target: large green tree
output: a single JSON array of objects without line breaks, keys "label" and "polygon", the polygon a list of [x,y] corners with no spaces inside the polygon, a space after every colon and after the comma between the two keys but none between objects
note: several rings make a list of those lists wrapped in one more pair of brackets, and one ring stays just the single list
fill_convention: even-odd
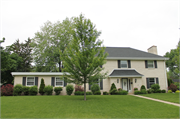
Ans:
[{"label": "large green tree", "polygon": [[70,19],[66,18],[62,23],[59,21],[55,22],[57,23],[52,23],[49,21],[48,21],[41,27],[41,31],[36,33],[35,32],[35,36],[33,40],[34,50],[34,59],[36,67],[36,71],[47,72],[51,71],[54,72],[61,72],[62,66],[62,62],[59,51],[64,52],[65,46],[66,48],[72,38],[72,34],[73,24],[72,19]]},{"label": "large green tree", "polygon": [[176,49],[172,49],[171,51],[166,53],[164,56],[164,57],[168,57],[170,59],[166,61],[166,65],[169,70],[168,73],[168,78],[173,79],[178,79],[180,75],[179,67],[180,68],[179,66],[180,64],[179,60],[180,56],[179,52],[180,54],[179,49],[180,51],[180,41],[179,41]]},{"label": "large green tree", "polygon": [[106,77],[107,73],[102,71],[104,69],[99,66],[102,66],[106,62],[105,58],[107,57],[107,53],[105,53],[105,47],[102,46],[102,41],[97,38],[100,36],[101,32],[97,31],[94,24],[92,23],[90,19],[86,19],[82,14],[78,17],[74,19],[75,24],[75,28],[73,31],[73,39],[71,43],[67,46],[63,54],[61,51],[61,59],[63,59],[63,66],[64,64],[63,72],[67,72],[69,73],[64,73],[65,80],[68,82],[78,84],[84,84],[84,100],[86,100],[86,83],[88,83],[92,84],[93,82],[97,82],[97,79],[103,79]]}]

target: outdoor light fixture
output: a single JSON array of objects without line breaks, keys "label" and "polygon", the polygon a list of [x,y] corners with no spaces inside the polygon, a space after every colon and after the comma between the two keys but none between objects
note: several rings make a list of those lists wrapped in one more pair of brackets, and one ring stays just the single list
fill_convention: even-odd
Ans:
[{"label": "outdoor light fixture", "polygon": [[135,84],[137,81],[137,79],[135,79]]}]

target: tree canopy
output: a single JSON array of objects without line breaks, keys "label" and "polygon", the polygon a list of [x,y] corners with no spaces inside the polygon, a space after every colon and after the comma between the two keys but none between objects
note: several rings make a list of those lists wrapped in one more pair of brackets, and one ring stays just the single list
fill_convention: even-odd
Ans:
[{"label": "tree canopy", "polygon": [[96,27],[95,26],[91,21],[90,19],[86,19],[82,14],[78,17],[74,18],[74,23],[73,38],[70,44],[66,47],[64,52],[60,52],[61,56],[61,58],[63,61],[64,69],[63,67],[63,72],[68,72],[68,74],[64,73],[65,78],[67,82],[69,82],[77,84],[84,84],[84,100],[86,100],[86,83],[90,83],[91,84],[98,81],[97,79],[103,79],[107,76],[107,72],[102,72],[103,68],[99,67],[106,63],[105,57],[106,58],[108,54],[106,53],[105,52],[105,47],[102,46],[102,41],[97,38],[100,36],[101,32],[97,31]]},{"label": "tree canopy", "polygon": [[166,53],[164,56],[164,57],[168,57],[170,59],[166,61],[166,65],[169,70],[167,77],[168,75],[168,78],[173,79],[178,79],[180,75],[179,72],[180,74],[179,70],[179,66],[180,62],[179,63],[179,58],[180,54],[179,56],[180,45],[180,41],[179,41],[176,49],[172,49],[171,51]]},{"label": "tree canopy", "polygon": [[35,37],[33,38],[34,54],[34,59],[36,67],[36,71],[43,72],[50,72],[48,71],[55,72],[61,72],[62,65],[62,61],[60,56],[60,52],[64,52],[65,46],[66,48],[72,38],[72,34],[71,33],[73,28],[73,24],[72,19],[70,19],[66,18],[62,23],[59,21],[55,22],[57,23],[52,23],[49,21],[48,21],[41,27],[41,31],[36,33],[35,32]]}]

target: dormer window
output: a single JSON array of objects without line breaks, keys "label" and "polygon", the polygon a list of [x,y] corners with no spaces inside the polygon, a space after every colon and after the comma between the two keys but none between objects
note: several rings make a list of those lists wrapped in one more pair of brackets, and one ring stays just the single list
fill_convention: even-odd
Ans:
[{"label": "dormer window", "polygon": [[127,60],[121,60],[121,68],[128,68],[128,65]]}]

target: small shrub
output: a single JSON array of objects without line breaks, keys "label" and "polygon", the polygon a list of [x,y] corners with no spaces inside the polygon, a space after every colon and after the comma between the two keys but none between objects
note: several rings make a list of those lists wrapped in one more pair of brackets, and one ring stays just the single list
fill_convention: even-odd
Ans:
[{"label": "small shrub", "polygon": [[32,95],[37,95],[38,91],[38,89],[36,85],[35,86],[31,86],[29,90],[29,94]]},{"label": "small shrub", "polygon": [[78,91],[84,92],[82,91],[84,91],[83,87],[76,85],[75,88],[75,92]]},{"label": "small shrub", "polygon": [[152,89],[150,89],[146,91],[148,92],[146,93],[150,94],[154,92],[154,90]]},{"label": "small shrub", "polygon": [[23,86],[20,84],[18,84],[14,86],[13,93],[14,96],[21,95],[21,94],[23,90]]},{"label": "small shrub", "polygon": [[172,90],[168,90],[168,93],[172,93]]},{"label": "small shrub", "polygon": [[135,96],[136,95],[141,94],[141,91],[135,90],[137,91],[134,91]]},{"label": "small shrub", "polygon": [[161,90],[159,89],[155,91],[158,93],[161,93]]},{"label": "small shrub", "polygon": [[117,95],[127,95],[128,93],[128,91],[123,90],[118,92],[117,91]]},{"label": "small shrub", "polygon": [[134,91],[138,91],[138,88],[134,88]]},{"label": "small shrub", "polygon": [[47,85],[49,86],[45,86],[43,91],[44,91],[46,95],[52,95],[53,91],[53,86]]},{"label": "small shrub", "polygon": [[161,90],[162,93],[166,93],[166,90]]},{"label": "small shrub", "polygon": [[143,85],[142,85],[140,90],[146,90],[145,86]]},{"label": "small shrub", "polygon": [[116,89],[117,91],[117,89],[114,83],[111,85],[110,91],[111,90]]},{"label": "small shrub", "polygon": [[180,91],[178,90],[174,93],[180,93]]},{"label": "small shrub", "polygon": [[103,95],[109,95],[109,93],[105,91],[104,93],[103,91]]},{"label": "small shrub", "polygon": [[73,85],[67,85],[66,87],[66,91],[67,95],[71,95],[74,89]]},{"label": "small shrub", "polygon": [[153,84],[152,86],[151,84],[151,89],[155,90],[153,91],[156,92],[156,90],[160,89],[160,88],[159,84]]},{"label": "small shrub", "polygon": [[4,87],[4,84],[1,88],[1,96],[12,96],[13,94],[13,90],[14,86],[11,84],[6,84]]},{"label": "small shrub", "polygon": [[39,89],[39,93],[42,95],[44,95],[45,92],[44,91],[45,86],[43,77],[41,80],[40,88]]},{"label": "small shrub", "polygon": [[24,95],[29,95],[29,91],[30,87],[26,86],[23,86],[23,91]]},{"label": "small shrub", "polygon": [[118,88],[118,91],[123,91],[122,88]]},{"label": "small shrub", "polygon": [[55,87],[54,90],[55,94],[58,95],[61,93],[62,89],[62,87]]},{"label": "small shrub", "polygon": [[172,92],[176,92],[177,88],[177,86],[172,83],[168,88],[168,90],[172,90]]},{"label": "small shrub", "polygon": [[140,94],[147,94],[147,93],[146,89],[142,89],[140,92],[142,93]]},{"label": "small shrub", "polygon": [[80,91],[76,91],[75,93],[74,91],[74,95],[84,95],[84,92]]},{"label": "small shrub", "polygon": [[96,91],[95,93],[94,91],[94,95],[101,95],[101,92],[100,91]]},{"label": "small shrub", "polygon": [[[86,95],[92,95],[92,92],[86,92]],[[83,93],[83,95],[84,95],[84,94]]]},{"label": "small shrub", "polygon": [[116,91],[118,90],[114,88],[113,90],[110,90],[110,94],[112,95],[116,95],[118,91]]},{"label": "small shrub", "polygon": [[94,84],[91,86],[91,90],[93,94],[97,91],[100,91],[100,88],[98,84]]}]

